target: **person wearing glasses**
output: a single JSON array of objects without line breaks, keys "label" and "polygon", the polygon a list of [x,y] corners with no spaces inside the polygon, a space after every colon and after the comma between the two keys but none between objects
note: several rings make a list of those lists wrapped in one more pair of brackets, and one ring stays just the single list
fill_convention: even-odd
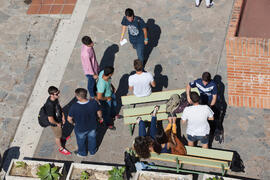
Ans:
[{"label": "person wearing glasses", "polygon": [[71,154],[68,150],[63,147],[61,142],[62,134],[62,125],[65,124],[65,117],[61,107],[58,100],[60,92],[55,86],[50,86],[48,89],[49,96],[44,106],[45,106],[45,110],[48,116],[48,119],[51,125],[50,125],[55,137],[55,141],[57,146],[58,146],[58,151],[62,154],[66,155],[70,155]]}]

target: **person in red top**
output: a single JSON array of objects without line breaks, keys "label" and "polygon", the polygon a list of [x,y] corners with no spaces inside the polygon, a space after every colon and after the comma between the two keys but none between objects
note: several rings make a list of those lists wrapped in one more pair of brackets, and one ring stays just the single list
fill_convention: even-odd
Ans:
[{"label": "person in red top", "polygon": [[82,38],[82,42],[83,44],[81,50],[81,60],[84,73],[88,79],[88,88],[87,86],[90,96],[90,100],[91,98],[93,99],[96,95],[96,89],[95,91],[96,83],[97,78],[98,80],[98,75],[99,67],[98,63],[96,59],[94,48],[93,49],[94,44],[90,37],[89,36],[85,36]]}]

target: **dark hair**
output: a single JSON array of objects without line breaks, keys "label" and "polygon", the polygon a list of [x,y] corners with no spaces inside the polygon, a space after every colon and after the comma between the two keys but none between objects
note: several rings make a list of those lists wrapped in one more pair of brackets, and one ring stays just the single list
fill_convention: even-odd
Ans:
[{"label": "dark hair", "polygon": [[160,144],[159,144],[148,136],[147,137],[139,136],[135,138],[134,147],[136,154],[141,158],[149,158],[151,156],[149,148],[152,147],[156,153],[160,154],[162,148]]},{"label": "dark hair", "polygon": [[135,60],[134,61],[134,69],[137,71],[142,71],[143,70],[143,66],[142,62],[138,59],[137,59]]},{"label": "dark hair", "polygon": [[165,132],[161,129],[159,129],[155,137],[157,142],[157,143],[162,144],[168,143],[168,138]]},{"label": "dark hair", "polygon": [[202,80],[206,82],[210,82],[211,80],[211,74],[208,72],[204,72],[202,75]]},{"label": "dark hair", "polygon": [[89,44],[93,43],[92,39],[88,36],[84,36],[82,39],[82,43],[85,45],[91,45]]},{"label": "dark hair", "polygon": [[113,73],[114,72],[114,68],[111,66],[106,66],[104,69],[104,75],[107,76]]},{"label": "dark hair", "polygon": [[77,88],[75,91],[76,96],[80,97],[81,98],[86,99],[87,97],[87,90],[83,88]]},{"label": "dark hair", "polygon": [[133,17],[134,16],[134,12],[131,8],[127,8],[125,11],[125,15],[129,17]]},{"label": "dark hair", "polygon": [[190,97],[193,103],[198,103],[200,99],[200,97],[197,92],[191,92],[190,95]]},{"label": "dark hair", "polygon": [[58,88],[55,87],[55,86],[51,86],[48,88],[48,92],[50,95],[54,95],[53,94],[58,92],[59,91]]}]

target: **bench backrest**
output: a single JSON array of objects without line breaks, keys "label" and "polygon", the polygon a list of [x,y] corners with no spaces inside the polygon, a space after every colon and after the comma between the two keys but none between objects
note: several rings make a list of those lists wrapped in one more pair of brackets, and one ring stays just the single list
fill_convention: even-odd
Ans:
[{"label": "bench backrest", "polygon": [[150,159],[164,161],[172,162],[176,162],[176,159],[178,159],[180,163],[194,165],[207,167],[216,168],[222,169],[222,165],[227,171],[229,168],[229,163],[226,161],[209,159],[205,158],[195,157],[183,155],[177,155],[165,153],[158,154],[156,153],[151,153],[151,155]]},{"label": "bench backrest", "polygon": [[210,149],[206,149],[198,147],[185,146],[185,147],[187,151],[187,155],[201,157],[210,158],[215,159],[228,161],[232,161],[233,156],[233,152],[226,151],[220,150]]},{"label": "bench backrest", "polygon": [[[145,103],[159,101],[167,100],[169,99],[171,95],[175,94],[179,94],[179,95],[186,91],[186,89],[179,89],[175,90],[172,90],[157,92],[152,93],[150,96],[144,97],[137,97],[134,95],[122,96],[121,98],[123,106],[124,105],[137,104],[141,103]],[[191,91],[195,91],[199,93],[198,89],[193,87]]]}]

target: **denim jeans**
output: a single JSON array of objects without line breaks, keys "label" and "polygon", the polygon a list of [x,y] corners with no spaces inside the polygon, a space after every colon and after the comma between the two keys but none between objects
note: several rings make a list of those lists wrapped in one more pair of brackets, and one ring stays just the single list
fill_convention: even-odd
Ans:
[{"label": "denim jeans", "polygon": [[133,48],[136,49],[137,54],[138,58],[138,59],[142,61],[143,64],[144,62],[144,42],[140,42],[132,44]]},{"label": "denim jeans", "polygon": [[96,81],[93,77],[93,75],[86,75],[86,76],[88,79],[88,83],[87,87],[90,95],[90,97],[94,98],[94,97],[96,94],[95,89],[96,85]]},{"label": "denim jeans", "polygon": [[111,98],[113,99],[109,101],[100,101],[102,107],[103,117],[104,121],[107,126],[112,125],[113,125],[112,119],[115,115],[116,117],[116,112],[115,110],[117,105],[116,98],[115,94],[112,94]]},{"label": "denim jeans", "polygon": [[78,147],[78,154],[82,156],[87,156],[87,150],[89,151],[91,155],[94,155],[96,152],[96,129],[93,130],[82,132],[75,131],[76,138]]},{"label": "denim jeans", "polygon": [[[157,130],[156,124],[157,118],[154,116],[153,115],[151,119],[150,132],[150,137],[153,139],[155,139],[156,134]],[[139,136],[145,136],[147,135],[146,132],[145,122],[141,120],[139,123]]]}]

